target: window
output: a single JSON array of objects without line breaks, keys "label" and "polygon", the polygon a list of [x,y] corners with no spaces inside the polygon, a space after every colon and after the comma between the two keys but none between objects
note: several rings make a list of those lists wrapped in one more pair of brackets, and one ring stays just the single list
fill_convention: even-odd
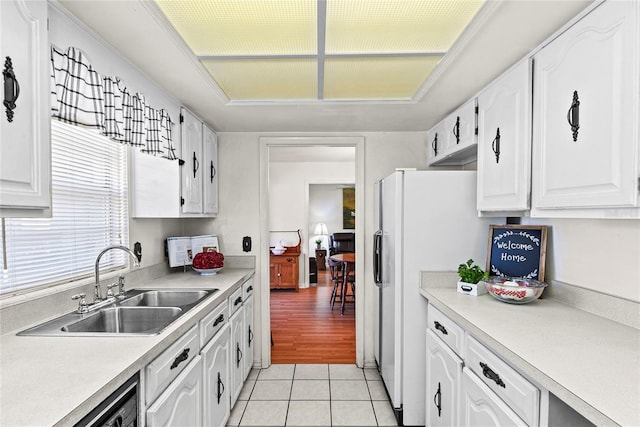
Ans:
[{"label": "window", "polygon": [[[0,260],[3,269],[0,278],[0,293],[5,294],[20,290],[76,280],[93,275],[96,257],[103,248],[115,244],[128,245],[127,175],[126,147],[94,131],[52,120],[51,138],[52,162],[52,219],[4,219],[1,234]],[[102,271],[127,267],[128,257],[123,251],[110,251],[101,258],[100,266]]]}]

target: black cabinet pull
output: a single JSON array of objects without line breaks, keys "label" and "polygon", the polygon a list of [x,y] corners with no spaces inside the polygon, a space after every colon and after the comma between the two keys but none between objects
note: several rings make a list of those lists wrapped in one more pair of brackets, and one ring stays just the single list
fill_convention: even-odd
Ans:
[{"label": "black cabinet pull", "polygon": [[236,306],[241,303],[242,303],[242,298],[240,295],[239,298],[238,296],[234,302],[234,306]]},{"label": "black cabinet pull", "polygon": [[448,332],[446,328],[441,324],[437,321],[434,321],[434,325],[436,329],[440,331],[442,334],[447,335],[448,335]]},{"label": "black cabinet pull", "polygon": [[500,138],[501,140],[499,128],[497,128],[496,136],[493,141],[492,144],[492,149],[495,155],[496,159],[496,163],[499,163],[500,151]]},{"label": "black cabinet pull", "polygon": [[434,396],[434,403],[436,407],[438,410],[438,417],[441,417],[441,384],[440,381],[438,384],[438,388],[436,393]]},{"label": "black cabinet pull", "polygon": [[248,328],[248,347],[252,347],[251,346],[253,339],[253,333],[251,329],[251,325],[249,325]]},{"label": "black cabinet pull", "polygon": [[242,360],[243,356],[239,343],[235,343],[237,344],[236,353],[236,364],[238,368],[240,365],[240,361]]},{"label": "black cabinet pull", "polygon": [[497,385],[503,387],[501,388],[506,388],[505,384],[497,373],[496,373],[486,364],[482,362],[479,362],[479,364],[483,370],[483,375],[487,378],[495,382]]},{"label": "black cabinet pull", "polygon": [[460,140],[460,118],[461,117],[457,116],[456,122],[453,128],[452,132],[456,139],[456,144],[459,144]]},{"label": "black cabinet pull", "polygon": [[247,293],[251,292],[253,290],[253,286],[251,284],[246,290]]},{"label": "black cabinet pull", "polygon": [[196,178],[196,174],[198,169],[199,169],[199,162],[196,156],[195,150],[193,153],[193,172],[194,178]]},{"label": "black cabinet pull", "polygon": [[16,102],[20,93],[20,88],[19,83],[15,75],[13,68],[11,57],[7,56],[5,62],[5,66],[3,71],[4,83],[4,99],[3,104],[6,109],[6,114],[8,122],[13,122],[14,111],[16,108]]},{"label": "black cabinet pull", "polygon": [[220,401],[225,389],[224,384],[221,379],[221,376],[219,372],[218,371],[217,391],[217,403],[220,404]]},{"label": "black cabinet pull", "polygon": [[580,104],[578,92],[574,90],[572,102],[567,114],[567,120],[569,124],[571,129],[574,142],[577,142],[578,136],[578,132],[580,127],[579,122],[579,108]]},{"label": "black cabinet pull", "polygon": [[433,140],[431,145],[434,152],[434,156],[437,156],[438,152],[438,135],[436,132],[435,135],[434,140]]},{"label": "black cabinet pull", "polygon": [[189,356],[188,356],[190,349],[191,348],[187,348],[182,351],[182,352],[174,361],[170,367],[170,369],[173,369],[179,366],[183,361],[187,360]]},{"label": "black cabinet pull", "polygon": [[220,314],[216,319],[213,324],[212,326],[215,327],[219,324],[223,322],[224,322],[224,314]]},{"label": "black cabinet pull", "polygon": [[216,174],[217,173],[213,163],[213,161],[211,161],[210,164],[210,182],[213,183],[213,180]]}]

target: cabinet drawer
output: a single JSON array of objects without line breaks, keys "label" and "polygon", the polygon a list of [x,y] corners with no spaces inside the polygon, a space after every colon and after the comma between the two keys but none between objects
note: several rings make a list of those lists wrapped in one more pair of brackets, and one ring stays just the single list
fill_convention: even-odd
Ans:
[{"label": "cabinet drawer", "polygon": [[507,405],[499,398],[473,373],[469,369],[465,367],[462,372],[462,392],[460,410],[461,419],[460,425],[469,426],[481,426],[485,427],[494,426],[508,426],[527,427],[527,424]]},{"label": "cabinet drawer", "polygon": [[465,359],[466,365],[472,371],[514,411],[521,418],[530,426],[537,426],[539,421],[539,407],[540,391],[526,379],[470,335],[467,339]]},{"label": "cabinet drawer", "polygon": [[455,352],[459,355],[462,354],[464,338],[464,330],[456,324],[445,315],[434,307],[433,305],[428,305],[428,327],[450,347]]},{"label": "cabinet drawer", "polygon": [[242,302],[243,302],[245,298],[243,296],[243,290],[242,285],[240,288],[233,292],[233,293],[229,298],[229,316],[231,316],[242,306]]},{"label": "cabinet drawer", "polygon": [[146,366],[146,377],[145,398],[147,403],[151,403],[178,375],[189,363],[193,359],[197,356],[199,351],[197,326],[194,326],[153,361]]},{"label": "cabinet drawer", "polygon": [[243,283],[242,287],[243,291],[242,293],[243,297],[243,301],[250,297],[253,293],[254,289],[253,284],[253,278],[251,278]]},{"label": "cabinet drawer", "polygon": [[229,319],[229,305],[225,302],[220,304],[199,322],[200,342],[200,347],[203,348],[216,333],[226,324]]}]

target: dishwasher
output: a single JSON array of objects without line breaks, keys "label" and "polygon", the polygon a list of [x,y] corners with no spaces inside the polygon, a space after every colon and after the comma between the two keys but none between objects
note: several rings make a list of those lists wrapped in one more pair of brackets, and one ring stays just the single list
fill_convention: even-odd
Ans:
[{"label": "dishwasher", "polygon": [[136,374],[121,386],[111,395],[74,426],[78,427],[138,427],[138,400],[139,374]]}]

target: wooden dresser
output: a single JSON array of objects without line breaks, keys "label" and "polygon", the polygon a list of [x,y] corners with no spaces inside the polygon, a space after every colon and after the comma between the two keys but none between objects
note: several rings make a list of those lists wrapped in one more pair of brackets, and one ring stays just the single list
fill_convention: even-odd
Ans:
[{"label": "wooden dresser", "polygon": [[281,255],[270,254],[270,289],[292,289],[299,290],[299,266],[300,244],[296,246],[285,247],[286,251]]}]

